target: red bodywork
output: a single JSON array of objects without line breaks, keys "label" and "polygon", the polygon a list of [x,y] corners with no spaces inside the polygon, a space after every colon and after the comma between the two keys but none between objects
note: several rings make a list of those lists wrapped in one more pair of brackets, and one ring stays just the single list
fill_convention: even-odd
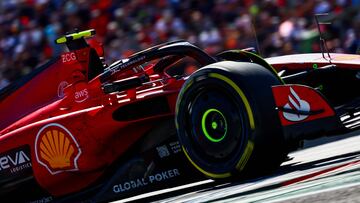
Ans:
[{"label": "red bodywork", "polygon": [[265,59],[266,61],[274,67],[278,73],[285,73],[282,79],[286,80],[288,74],[294,76],[303,74],[303,77],[288,80],[289,85],[274,86],[272,89],[280,121],[283,127],[283,132],[285,136],[294,139],[316,138],[321,134],[337,134],[340,128],[346,131],[349,127],[354,128],[357,124],[353,123],[346,126],[346,129],[342,123],[357,107],[356,100],[358,93],[354,92],[352,88],[358,86],[359,82],[358,78],[360,67],[360,55],[334,53],[330,53],[331,61],[328,54],[314,53],[312,54],[303,54],[282,56]]},{"label": "red bodywork", "polygon": [[[94,182],[103,174],[105,169],[160,120],[173,116],[178,92],[184,80],[175,80],[170,78],[164,82],[156,82],[157,79],[165,77],[167,75],[150,74],[150,83],[139,88],[135,88],[115,94],[105,94],[101,88],[99,76],[89,81],[87,77],[90,48],[85,48],[74,52],[65,53],[61,58],[6,98],[1,101],[0,147],[1,153],[6,156],[8,152],[21,146],[30,146],[30,157],[34,176],[37,182],[51,194],[56,196],[78,191]],[[150,99],[156,97],[164,97],[167,101],[170,111],[162,114],[133,120],[116,121],[113,117],[113,113],[122,106]],[[143,73],[131,71],[118,72],[115,79],[120,79],[138,75]],[[4,163],[2,168],[20,166],[20,163]],[[152,72],[151,65],[143,71]],[[151,108],[151,102],[147,105]]]},{"label": "red bodywork", "polygon": [[[320,94],[309,87],[301,85],[283,85],[271,87],[272,89],[276,105],[279,109],[279,117],[282,125],[286,126],[303,122],[307,122],[318,119],[330,117],[335,115],[335,112]],[[314,112],[314,115],[298,115],[291,113],[286,113],[281,110],[285,108],[295,111],[302,111],[306,113]]]}]

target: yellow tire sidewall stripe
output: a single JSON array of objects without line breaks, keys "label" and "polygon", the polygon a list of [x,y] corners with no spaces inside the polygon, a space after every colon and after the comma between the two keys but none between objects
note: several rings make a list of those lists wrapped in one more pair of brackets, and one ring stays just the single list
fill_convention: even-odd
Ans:
[{"label": "yellow tire sidewall stripe", "polygon": [[256,129],[255,128],[255,123],[253,113],[251,109],[251,107],[248,100],[243,92],[232,80],[225,76],[217,73],[209,73],[209,77],[210,77],[222,80],[223,81],[230,85],[239,95],[245,106],[249,119],[249,123],[252,130]]},{"label": "yellow tire sidewall stripe", "polygon": [[213,178],[217,179],[226,178],[231,176],[231,173],[230,172],[226,173],[218,174],[208,172],[204,170],[195,163],[188,154],[185,148],[184,147],[183,145],[182,148],[182,149],[185,155],[194,167],[201,172],[207,176]]}]

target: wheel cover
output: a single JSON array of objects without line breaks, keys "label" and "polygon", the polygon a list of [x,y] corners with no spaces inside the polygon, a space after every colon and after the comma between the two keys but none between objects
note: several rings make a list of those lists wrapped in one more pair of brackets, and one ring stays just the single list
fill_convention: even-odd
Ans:
[{"label": "wheel cover", "polygon": [[216,163],[221,164],[225,160],[229,161],[239,154],[247,139],[248,129],[246,126],[247,120],[246,111],[244,105],[235,98],[231,89],[224,91],[224,89],[217,86],[217,83],[208,83],[207,85],[200,88],[195,88],[190,91],[193,91],[187,101],[188,101],[187,109],[184,113],[184,122],[189,145],[193,149],[191,154],[195,155],[209,163]]},{"label": "wheel cover", "polygon": [[203,115],[201,124],[202,130],[207,139],[211,141],[212,142],[218,142],[222,141],[225,137],[227,133],[227,122],[225,116],[218,110],[214,108],[211,108],[206,111]]}]

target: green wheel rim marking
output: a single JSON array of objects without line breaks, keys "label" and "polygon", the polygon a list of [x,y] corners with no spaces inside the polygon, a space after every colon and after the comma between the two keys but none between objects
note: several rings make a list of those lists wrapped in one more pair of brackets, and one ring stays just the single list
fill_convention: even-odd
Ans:
[{"label": "green wheel rim marking", "polygon": [[214,120],[214,122],[211,123],[213,124],[211,124],[213,129],[217,129],[217,124]]},{"label": "green wheel rim marking", "polygon": [[318,65],[317,64],[313,64],[313,69],[318,69]]},{"label": "green wheel rim marking", "polygon": [[[218,142],[222,141],[225,137],[227,133],[227,123],[225,117],[219,110],[215,109],[209,109],[203,114],[202,119],[201,126],[204,134],[207,138],[208,139],[212,142]],[[215,112],[221,115],[221,116],[225,122],[225,133],[221,137],[217,139],[212,137],[208,132],[206,128],[206,119],[210,112]],[[211,124],[211,126],[213,129],[217,129],[218,125],[217,122],[213,121]]]}]

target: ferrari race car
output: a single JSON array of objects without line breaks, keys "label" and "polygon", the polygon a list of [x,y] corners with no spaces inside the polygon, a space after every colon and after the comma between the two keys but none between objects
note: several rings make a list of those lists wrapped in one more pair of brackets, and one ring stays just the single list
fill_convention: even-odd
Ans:
[{"label": "ferrari race car", "polygon": [[293,55],[263,59],[249,50],[231,50],[212,56],[186,41],[177,41],[158,45],[107,65],[103,59],[103,51],[100,45],[90,40],[95,33],[94,29],[69,34],[56,40],[58,44],[66,44],[68,51],[38,68],[26,76],[0,91],[0,200],[12,202],[78,202],[82,201],[101,202],[128,197],[136,194],[210,178],[221,181],[238,180],[256,177],[274,171],[286,159],[289,152],[298,148],[303,140],[332,135],[354,130],[360,128],[360,55],[325,53]]}]

